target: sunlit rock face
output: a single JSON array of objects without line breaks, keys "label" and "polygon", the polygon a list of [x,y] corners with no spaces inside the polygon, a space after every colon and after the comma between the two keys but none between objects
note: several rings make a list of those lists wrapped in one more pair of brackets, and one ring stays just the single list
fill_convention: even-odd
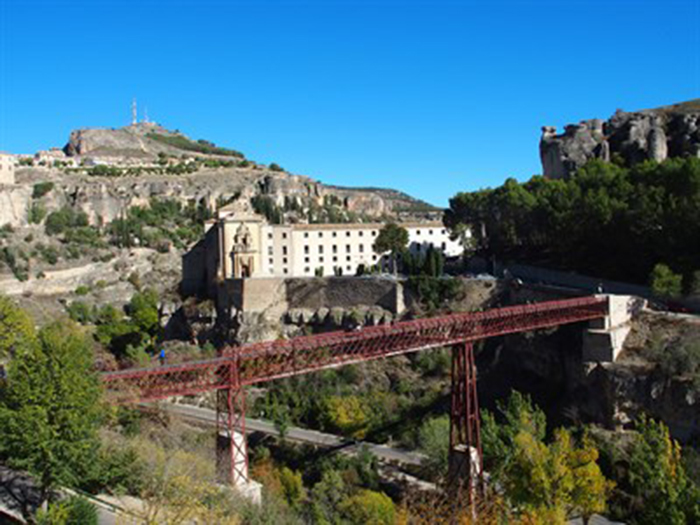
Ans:
[{"label": "sunlit rock face", "polygon": [[582,121],[578,124],[567,125],[563,133],[558,133],[554,126],[543,126],[540,144],[540,154],[544,175],[549,178],[557,179],[570,177],[591,158],[618,162],[630,166],[646,160],[662,161],[670,157],[700,157],[700,102],[692,101],[687,103],[650,110],[631,112],[617,111],[609,120],[594,119]]}]

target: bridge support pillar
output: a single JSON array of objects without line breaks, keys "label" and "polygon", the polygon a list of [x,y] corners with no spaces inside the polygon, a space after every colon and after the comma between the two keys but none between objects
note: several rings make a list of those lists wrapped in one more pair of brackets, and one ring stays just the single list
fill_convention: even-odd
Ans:
[{"label": "bridge support pillar", "polygon": [[228,388],[217,390],[216,408],[217,414],[217,469],[220,479],[224,482],[232,485],[243,495],[257,503],[261,502],[261,485],[249,479],[247,442],[245,432],[245,390],[240,384],[238,373],[238,364],[236,360],[228,370]]},{"label": "bridge support pillar", "polygon": [[471,498],[480,487],[482,480],[482,456],[480,436],[480,423],[477,390],[477,375],[472,342],[456,344],[452,348],[452,381],[450,427],[450,442],[448,484],[455,489],[466,489]]}]

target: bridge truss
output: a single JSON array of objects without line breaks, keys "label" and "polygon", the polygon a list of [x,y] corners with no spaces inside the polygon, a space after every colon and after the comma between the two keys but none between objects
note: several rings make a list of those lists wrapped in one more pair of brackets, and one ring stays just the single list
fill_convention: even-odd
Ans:
[{"label": "bridge truss", "polygon": [[481,452],[473,343],[483,339],[602,318],[608,314],[608,299],[602,295],[492,309],[484,312],[453,314],[371,327],[351,332],[335,332],[226,348],[220,357],[200,361],[104,373],[102,379],[110,399],[121,404],[152,401],[180,395],[191,395],[217,390],[217,419],[219,430],[228,437],[226,471],[229,480],[236,485],[248,482],[248,459],[245,435],[245,386],[345,365],[447,346],[452,347],[452,389],[450,445],[452,454],[467,459],[463,471],[470,481],[481,472]]}]

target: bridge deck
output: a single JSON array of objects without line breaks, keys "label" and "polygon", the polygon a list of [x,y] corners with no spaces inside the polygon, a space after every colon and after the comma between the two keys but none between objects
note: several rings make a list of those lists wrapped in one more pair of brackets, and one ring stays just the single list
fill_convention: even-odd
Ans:
[{"label": "bridge deck", "polygon": [[484,312],[455,314],[370,327],[354,332],[335,332],[245,345],[228,349],[227,355],[218,358],[163,366],[106,373],[101,376],[108,392],[114,401],[123,403],[161,399],[176,395],[188,395],[230,387],[235,380],[236,370],[239,384],[248,385],[348,364],[488,338],[601,318],[608,314],[608,298],[595,296],[492,309]]}]

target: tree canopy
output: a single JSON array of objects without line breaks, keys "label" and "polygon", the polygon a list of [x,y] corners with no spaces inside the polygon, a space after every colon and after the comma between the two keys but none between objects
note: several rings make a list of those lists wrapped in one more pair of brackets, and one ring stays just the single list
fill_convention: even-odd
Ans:
[{"label": "tree canopy", "polygon": [[390,251],[392,262],[392,266],[395,273],[397,271],[396,262],[398,254],[405,250],[408,244],[409,238],[408,231],[404,228],[394,223],[387,223],[380,231],[373,245],[373,250],[380,255]]},{"label": "tree canopy", "polygon": [[673,158],[660,163],[650,161],[628,168],[598,160],[590,161],[568,180],[551,180],[536,176],[522,184],[510,178],[499,188],[457,194],[450,201],[450,206],[445,215],[445,223],[455,232],[466,225],[471,226],[479,254],[526,263],[539,264],[609,278],[646,284],[655,265],[662,262],[684,277],[686,290],[691,286],[692,273],[700,268],[700,158]]},{"label": "tree canopy", "polygon": [[100,392],[96,377],[92,372],[92,348],[89,339],[80,327],[70,322],[56,322],[39,331],[38,341],[17,354],[10,364],[7,384],[0,398],[0,455],[12,467],[24,469],[37,476],[43,489],[48,490],[58,485],[75,486],[93,465],[98,449],[97,430],[100,418],[99,405]]}]

